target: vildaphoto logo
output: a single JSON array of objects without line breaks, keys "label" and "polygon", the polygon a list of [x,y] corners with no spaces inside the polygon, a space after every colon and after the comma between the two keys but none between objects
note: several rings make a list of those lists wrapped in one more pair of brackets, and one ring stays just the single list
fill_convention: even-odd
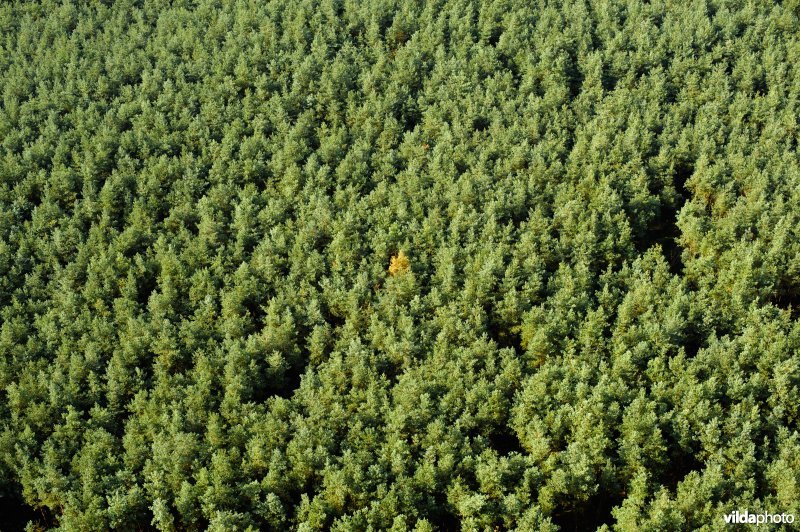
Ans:
[{"label": "vildaphoto logo", "polygon": [[794,514],[789,514],[783,513],[779,514],[761,513],[750,513],[747,509],[742,512],[736,510],[724,516],[725,524],[754,524],[758,525],[765,524],[781,524],[785,523],[789,524],[794,523],[795,519]]}]

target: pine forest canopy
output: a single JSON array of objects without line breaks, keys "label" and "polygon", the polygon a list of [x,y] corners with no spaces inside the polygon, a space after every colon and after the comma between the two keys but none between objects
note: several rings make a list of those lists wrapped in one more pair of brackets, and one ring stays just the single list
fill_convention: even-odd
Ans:
[{"label": "pine forest canopy", "polygon": [[721,530],[724,514],[737,510],[800,514],[800,2],[756,0],[511,0],[13,1],[0,4],[0,525],[3,530],[467,530]]}]

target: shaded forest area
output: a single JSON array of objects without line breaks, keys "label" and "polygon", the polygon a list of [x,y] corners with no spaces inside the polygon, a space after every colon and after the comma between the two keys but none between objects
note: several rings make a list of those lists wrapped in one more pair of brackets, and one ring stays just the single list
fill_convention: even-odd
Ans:
[{"label": "shaded forest area", "polygon": [[77,530],[642,530],[717,529],[733,509],[800,514],[800,162],[797,145],[800,110],[800,2],[712,0],[345,0],[41,2],[14,0],[0,8],[0,529]]}]

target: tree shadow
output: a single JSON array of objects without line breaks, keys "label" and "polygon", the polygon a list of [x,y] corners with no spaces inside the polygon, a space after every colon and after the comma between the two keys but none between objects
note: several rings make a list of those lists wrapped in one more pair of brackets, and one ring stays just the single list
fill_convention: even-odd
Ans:
[{"label": "tree shadow", "polygon": [[49,513],[43,510],[38,512],[32,507],[25,503],[21,496],[15,493],[0,495],[0,531],[9,532],[24,531],[28,523],[31,522],[44,528],[50,528],[54,523],[52,518]]},{"label": "tree shadow", "polygon": [[662,201],[659,214],[654,220],[649,223],[643,234],[637,243],[637,250],[641,253],[655,245],[660,246],[671,273],[675,275],[682,274],[684,267],[682,260],[683,248],[677,243],[682,233],[677,223],[678,214],[691,196],[691,192],[686,188],[686,183],[694,171],[693,165],[686,163],[681,163],[675,166],[672,179],[676,194],[673,200],[666,202]]},{"label": "tree shadow", "polygon": [[554,513],[552,520],[559,528],[559,530],[566,532],[583,532],[596,530],[604,524],[611,525],[613,521],[612,510],[622,502],[622,497],[614,494],[608,490],[602,490],[579,506],[568,511]]}]

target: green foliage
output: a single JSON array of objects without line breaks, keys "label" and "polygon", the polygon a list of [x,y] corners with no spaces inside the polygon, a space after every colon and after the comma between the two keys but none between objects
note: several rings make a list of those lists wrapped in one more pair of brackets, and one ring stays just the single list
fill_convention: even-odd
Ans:
[{"label": "green foliage", "polygon": [[716,529],[734,508],[800,514],[800,163],[797,142],[800,111],[800,16],[796,2],[550,0],[345,0],[40,2],[0,4],[0,514],[12,515],[5,502],[21,498],[36,511],[28,528],[75,530],[547,530],[570,529],[641,530]]}]

